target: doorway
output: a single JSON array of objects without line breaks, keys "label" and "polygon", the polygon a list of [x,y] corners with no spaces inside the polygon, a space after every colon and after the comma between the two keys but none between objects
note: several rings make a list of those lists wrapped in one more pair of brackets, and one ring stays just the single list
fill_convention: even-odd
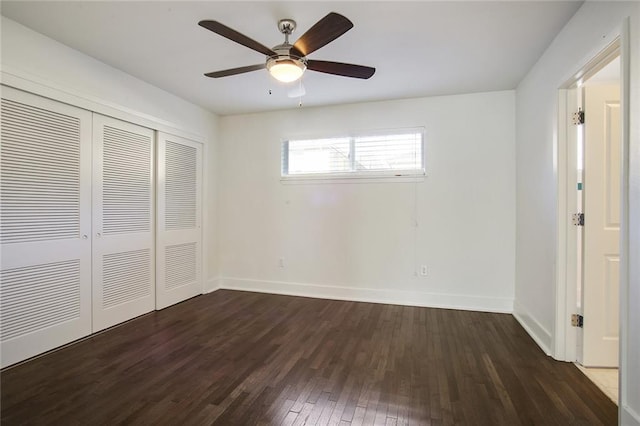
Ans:
[{"label": "doorway", "polygon": [[[618,207],[621,193],[619,172],[612,171],[608,164],[621,162],[623,145],[618,141],[616,148],[593,148],[594,136],[584,135],[586,125],[575,125],[572,115],[580,109],[585,113],[585,122],[592,124],[603,112],[585,111],[584,95],[590,86],[617,85],[615,90],[619,97],[621,82],[620,76],[623,71],[618,60],[621,53],[620,38],[617,38],[577,72],[558,92],[558,132],[556,161],[558,174],[558,210],[557,295],[554,358],[581,364],[612,367],[617,365],[618,353],[608,355],[615,360],[607,364],[589,359],[594,340],[585,339],[585,329],[589,333],[599,327],[607,331],[618,330],[617,313],[621,306],[617,291],[619,279],[612,266],[617,263],[618,253],[606,248],[593,262],[587,255],[589,248],[599,248],[599,244],[593,244],[594,237],[584,234],[584,230],[597,224],[601,225],[603,220],[599,215],[610,219],[614,212],[610,209],[603,212],[584,210],[586,200],[594,201],[594,194],[603,194],[605,185],[608,189],[608,205]],[[605,293],[603,284],[594,297],[583,290],[584,279],[602,276],[603,270],[607,271],[609,283],[616,282],[615,288],[610,285]],[[593,163],[594,157],[599,168],[606,170],[605,177],[594,178],[584,166],[585,161]],[[572,216],[577,213],[585,213],[584,219],[585,227],[572,225]],[[573,314],[583,315],[583,328],[571,326],[571,318]],[[600,264],[602,270],[594,272],[584,267]],[[612,333],[604,333],[600,329],[601,339],[610,339]],[[621,129],[620,124],[612,126],[608,118],[608,129]],[[591,160],[585,158],[584,147],[591,156]],[[618,184],[617,190],[610,191],[612,183]],[[609,380],[608,387],[615,388],[616,384]],[[604,102],[606,107],[610,109],[611,103]],[[618,247],[616,240],[609,244]],[[617,182],[612,182],[612,176],[618,178]],[[618,351],[619,344],[615,341],[614,345]],[[607,260],[607,265],[602,266],[603,260]],[[588,257],[583,263],[583,254]],[[620,112],[619,101],[616,112]],[[605,230],[611,226],[600,226]],[[604,145],[601,136],[599,144]],[[583,358],[587,350],[587,360]],[[617,199],[611,199],[614,193]],[[599,204],[605,204],[604,198]],[[602,129],[595,132],[602,134]],[[581,145],[584,138],[586,145]]]},{"label": "doorway", "polygon": [[577,132],[577,211],[583,212],[582,225],[577,232],[577,312],[583,317],[583,327],[577,330],[577,360],[585,374],[613,400],[618,402],[619,322],[620,221],[621,167],[620,65],[620,57],[616,56],[578,86],[578,103],[584,113],[584,120]]}]

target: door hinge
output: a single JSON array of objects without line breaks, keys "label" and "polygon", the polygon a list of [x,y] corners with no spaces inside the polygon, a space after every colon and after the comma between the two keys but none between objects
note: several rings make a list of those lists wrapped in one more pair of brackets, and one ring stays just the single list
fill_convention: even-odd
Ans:
[{"label": "door hinge", "polygon": [[583,321],[584,319],[582,315],[578,314],[572,314],[571,317],[571,324],[574,328],[575,327],[583,328]]},{"label": "door hinge", "polygon": [[572,215],[572,222],[574,226],[584,226],[584,213],[577,213]]},{"label": "door hinge", "polygon": [[579,107],[578,111],[573,113],[572,116],[572,124],[575,125],[579,125],[584,124],[585,116],[584,111],[580,108]]}]

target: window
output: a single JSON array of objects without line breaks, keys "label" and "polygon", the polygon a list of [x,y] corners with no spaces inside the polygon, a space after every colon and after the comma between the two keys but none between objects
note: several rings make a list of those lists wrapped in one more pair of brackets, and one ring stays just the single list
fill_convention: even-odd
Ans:
[{"label": "window", "polygon": [[291,140],[282,142],[282,177],[340,178],[359,177],[391,177],[425,175],[423,129],[409,129],[332,138]]}]

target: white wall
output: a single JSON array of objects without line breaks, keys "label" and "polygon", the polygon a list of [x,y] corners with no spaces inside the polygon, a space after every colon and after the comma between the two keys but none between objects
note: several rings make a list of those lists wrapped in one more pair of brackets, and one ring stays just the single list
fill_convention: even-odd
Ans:
[{"label": "white wall", "polygon": [[[220,118],[220,179],[220,234],[222,287],[336,298],[511,312],[514,284],[515,200],[514,91],[394,101],[224,117]],[[280,180],[281,140],[290,137],[334,136],[360,130],[416,127],[426,127],[427,178],[418,183],[325,183],[283,184]],[[422,263],[428,266],[428,277],[413,275]],[[412,225],[416,211],[419,225],[417,229]],[[277,266],[281,256],[285,262],[284,269]]]},{"label": "white wall", "polygon": [[565,324],[554,324],[555,310],[555,264],[557,231],[556,210],[557,177],[554,162],[558,90],[570,77],[613,40],[627,16],[631,16],[632,35],[631,40],[632,59],[631,68],[631,105],[632,129],[631,150],[634,154],[630,167],[631,180],[635,185],[630,191],[631,204],[629,213],[631,228],[630,274],[629,278],[630,290],[627,298],[623,297],[623,312],[629,312],[628,330],[628,346],[623,349],[623,385],[628,387],[622,391],[621,417],[624,424],[638,424],[640,409],[640,322],[637,315],[640,310],[640,272],[638,268],[640,232],[638,222],[640,207],[637,194],[640,183],[640,169],[638,123],[640,100],[640,2],[585,2],[518,87],[516,92],[517,130],[516,164],[517,176],[516,267],[515,313],[545,350],[551,352],[554,345],[553,338],[554,327]]},{"label": "white wall", "polygon": [[205,164],[206,174],[204,203],[207,211],[203,222],[206,230],[205,263],[209,282],[218,276],[216,227],[217,157],[216,137],[217,133],[217,117],[208,111],[107,65],[23,26],[2,16],[1,27],[1,55],[2,83],[43,95],[108,115],[196,140],[204,143],[206,156]]}]

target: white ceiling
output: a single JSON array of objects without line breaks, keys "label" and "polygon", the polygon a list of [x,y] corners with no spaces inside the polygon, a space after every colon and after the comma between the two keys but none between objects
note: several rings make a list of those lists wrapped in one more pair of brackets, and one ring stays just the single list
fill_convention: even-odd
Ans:
[{"label": "white ceiling", "polygon": [[204,78],[203,73],[228,68],[261,63],[265,58],[258,53],[199,27],[197,22],[204,19],[217,20],[269,47],[284,41],[275,24],[282,18],[293,18],[299,25],[292,42],[331,10],[343,14],[354,23],[354,28],[328,45],[311,54],[308,58],[360,64],[376,67],[377,73],[369,80],[353,79],[307,71],[302,79],[307,93],[302,99],[304,105],[309,106],[514,89],[564,25],[581,5],[581,1],[516,1],[384,2],[378,1],[308,2],[247,2],[87,1],[3,1],[1,5],[3,15],[108,64],[221,115],[298,107],[298,100],[287,97],[288,86],[272,81],[265,70],[219,79]]}]

